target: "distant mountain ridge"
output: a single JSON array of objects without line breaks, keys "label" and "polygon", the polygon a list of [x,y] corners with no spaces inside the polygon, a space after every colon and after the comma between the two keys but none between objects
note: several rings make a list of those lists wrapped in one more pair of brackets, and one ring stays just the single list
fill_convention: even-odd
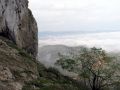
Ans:
[{"label": "distant mountain ridge", "polygon": [[70,35],[75,35],[86,34],[90,34],[94,33],[92,34],[97,33],[107,33],[116,32],[120,32],[119,30],[115,30],[107,31],[109,30],[104,31],[106,30],[97,31],[93,30],[94,31],[73,31],[75,32],[69,31],[64,31],[62,32],[58,31],[60,32],[55,32],[45,31],[39,32],[39,34],[41,37],[39,38],[42,38],[52,36],[57,36]]}]

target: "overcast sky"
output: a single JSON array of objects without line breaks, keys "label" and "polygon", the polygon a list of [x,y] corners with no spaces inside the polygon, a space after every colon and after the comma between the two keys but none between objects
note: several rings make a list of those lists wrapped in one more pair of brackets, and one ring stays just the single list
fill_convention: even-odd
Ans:
[{"label": "overcast sky", "polygon": [[57,32],[58,31],[79,31],[111,31],[120,30],[120,0],[29,0],[30,2],[30,7],[32,10],[38,22],[39,29],[41,32],[50,31],[50,32],[53,31]]},{"label": "overcast sky", "polygon": [[[46,37],[47,37],[46,42],[46,43],[50,42],[51,43],[50,39],[56,38],[60,39],[60,36],[68,34],[68,32],[75,38],[73,38],[73,42],[77,38],[73,36],[77,36],[79,38],[82,36],[77,34],[80,33],[78,34],[82,33],[83,34],[87,32],[90,33],[94,32],[98,33],[102,33],[104,34],[98,34],[102,37],[107,39],[115,40],[120,38],[118,32],[119,34],[120,28],[120,0],[29,0],[29,6],[33,13],[37,21],[39,29],[39,35]],[[92,40],[94,35],[87,35],[86,38],[88,38],[92,37]],[[108,42],[104,41],[102,42],[106,42],[107,45],[110,42],[114,42],[109,40],[109,42]],[[114,35],[113,37],[109,38],[109,35]],[[61,40],[67,40],[68,38]],[[110,34],[108,34],[111,33],[112,32],[114,33]],[[43,42],[45,43],[45,39]],[[108,33],[107,34],[106,32],[110,32]],[[94,37],[94,38],[95,39],[97,37]],[[59,41],[60,41],[60,40],[56,40]],[[56,43],[58,42],[53,42]],[[69,35],[70,36],[69,39],[71,36]],[[96,42],[97,44],[97,41]]]}]

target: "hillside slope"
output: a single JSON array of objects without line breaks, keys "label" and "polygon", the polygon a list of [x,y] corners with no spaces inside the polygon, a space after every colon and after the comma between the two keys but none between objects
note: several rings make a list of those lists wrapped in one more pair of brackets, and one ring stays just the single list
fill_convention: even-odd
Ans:
[{"label": "hillside slope", "polygon": [[0,37],[0,71],[0,90],[79,90],[78,87],[77,82],[67,77],[62,75],[56,70],[52,68],[46,69],[43,65],[39,63],[30,56],[23,50],[18,48],[14,43],[7,39],[3,37]]},{"label": "hillside slope", "polygon": [[9,40],[5,38],[1,37],[0,38],[0,90],[18,90],[22,89],[22,87],[25,81],[30,81],[37,78],[38,76],[37,66],[36,65],[35,60],[34,60],[24,51],[16,47],[18,46],[15,45]]}]

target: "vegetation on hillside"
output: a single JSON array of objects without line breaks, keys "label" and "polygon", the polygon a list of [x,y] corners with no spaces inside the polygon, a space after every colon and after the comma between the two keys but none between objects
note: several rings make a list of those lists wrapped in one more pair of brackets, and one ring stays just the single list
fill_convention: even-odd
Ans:
[{"label": "vegetation on hillside", "polygon": [[23,50],[19,48],[11,41],[3,37],[0,37],[0,71],[1,69],[0,76],[0,90],[2,89],[3,90],[23,90],[79,90],[79,85],[77,85],[77,82],[66,76],[64,76],[57,71],[57,70],[53,68],[48,68],[50,69],[45,68],[44,65],[43,65],[33,58]]},{"label": "vegetation on hillside", "polygon": [[83,48],[79,55],[72,54],[69,56],[65,56],[60,54],[59,56],[60,56],[59,60],[55,63],[60,66],[64,69],[69,70],[67,71],[73,72],[78,74],[79,81],[82,81],[84,85],[90,89],[91,90],[119,90],[120,88],[119,89],[120,83],[120,63],[118,63],[114,57],[110,57],[104,50],[97,48],[94,48],[96,47],[90,49],[84,48]]},{"label": "vegetation on hillside", "polygon": [[47,69],[42,65],[39,63],[38,64],[39,77],[37,79],[30,82],[26,82],[25,87],[24,85],[23,90],[84,90],[84,87],[76,81],[66,76],[64,76],[57,70],[53,68],[49,68]]},{"label": "vegetation on hillside", "polygon": [[[16,90],[14,85],[17,85],[16,83],[20,83],[16,87],[21,88],[19,85],[24,85],[22,89],[23,90],[92,90],[109,90],[113,88],[112,90],[119,90],[120,88],[120,75],[119,77],[120,71],[119,73],[120,66],[118,62],[117,63],[116,58],[109,56],[104,50],[95,48],[88,49],[86,48],[81,49],[81,52],[77,55],[73,53],[69,54],[69,56],[59,55],[60,57],[56,64],[61,66],[63,68],[71,72],[77,73],[78,75],[79,76],[74,79],[63,75],[55,69],[53,68],[45,68],[41,63],[37,61],[28,54],[23,50],[18,48],[14,43],[7,39],[2,37],[0,37],[0,70],[4,70],[0,73],[1,78],[1,82],[0,87],[4,90],[12,89],[10,90]],[[8,72],[4,74],[4,72]]]}]

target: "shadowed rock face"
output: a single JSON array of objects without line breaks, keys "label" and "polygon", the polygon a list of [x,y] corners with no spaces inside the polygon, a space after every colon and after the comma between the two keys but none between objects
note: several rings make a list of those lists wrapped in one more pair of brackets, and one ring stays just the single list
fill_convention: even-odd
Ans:
[{"label": "shadowed rock face", "polygon": [[37,33],[38,31],[36,22],[31,12],[28,8],[28,0],[0,0],[0,35],[6,37],[11,40],[15,43],[17,44],[17,46],[24,49],[29,53],[35,57],[37,54],[37,44],[38,46],[37,41],[38,43]]}]

